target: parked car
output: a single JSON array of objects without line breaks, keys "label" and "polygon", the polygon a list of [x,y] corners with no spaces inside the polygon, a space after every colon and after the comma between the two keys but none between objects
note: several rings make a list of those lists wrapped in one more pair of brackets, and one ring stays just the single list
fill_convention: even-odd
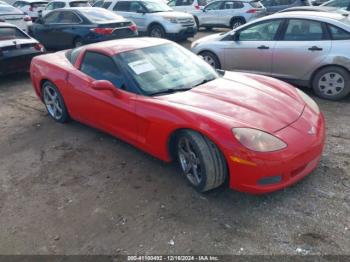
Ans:
[{"label": "parked car", "polygon": [[185,39],[189,37],[193,37],[197,31],[193,15],[181,12],[177,12],[173,10],[168,6],[160,1],[154,0],[114,0],[112,1],[107,1],[104,3],[110,3],[106,9],[111,10],[122,16],[134,21],[138,27],[139,32],[154,37],[178,39]]},{"label": "parked car", "polygon": [[350,39],[350,21],[348,17],[338,13],[297,11],[274,14],[238,28],[225,34],[218,34],[203,38],[192,43],[192,51],[200,55],[214,67],[229,70],[245,71],[268,75],[286,80],[302,86],[311,86],[317,95],[325,99],[338,100],[348,95],[350,91],[350,55],[349,51]]},{"label": "parked car", "polygon": [[54,53],[34,58],[31,67],[31,77],[36,94],[44,103],[50,116],[57,122],[65,122],[70,118],[102,130],[126,141],[160,159],[169,162],[176,159],[191,186],[201,192],[207,191],[220,186],[228,177],[231,188],[252,193],[265,193],[284,188],[297,182],[317,167],[323,149],[325,137],[324,118],[317,105],[313,100],[301,91],[281,81],[263,76],[230,72],[218,73],[198,57],[179,45],[163,39],[149,38],[135,38],[132,42],[127,40],[108,41],[71,50]]},{"label": "parked car", "polygon": [[48,4],[42,12],[42,16],[43,16],[47,15],[50,11],[61,8],[81,7],[91,7],[91,6],[87,0],[53,0]]},{"label": "parked car", "polygon": [[30,16],[33,21],[34,21],[38,18],[39,14],[39,12],[43,10],[46,6],[48,3],[48,1],[38,0],[19,0],[14,3],[13,6],[21,10],[25,13]]},{"label": "parked car", "polygon": [[185,12],[190,13],[194,11],[199,10],[207,5],[207,1],[205,0],[170,0],[167,4],[173,9],[177,11]]},{"label": "parked car", "polygon": [[0,2],[0,22],[6,22],[15,25],[25,32],[28,32],[28,27],[31,26],[31,22],[32,24],[31,18],[22,11],[12,6],[5,4],[1,4]]},{"label": "parked car", "polygon": [[267,14],[272,14],[285,9],[288,8],[293,7],[306,6],[310,6],[312,5],[311,0],[261,0],[261,2],[266,9],[267,10]]},{"label": "parked car", "polygon": [[24,71],[28,71],[31,60],[34,56],[39,55],[44,53],[44,47],[36,40],[32,38],[24,32],[14,25],[8,23],[4,23],[0,22],[0,75],[7,74],[15,72]]},{"label": "parked car", "polygon": [[114,39],[137,36],[138,34],[136,25],[131,21],[102,8],[80,7],[82,8],[74,8],[58,9],[51,12],[36,23],[32,24],[32,35],[48,48],[61,49],[81,46],[87,44]]},{"label": "parked car", "polygon": [[255,0],[244,0],[240,1],[232,0],[219,0],[210,3],[202,9],[198,11],[191,13],[194,15],[196,23],[198,28],[203,27],[210,29],[213,27],[234,28],[238,27],[247,22],[255,19],[262,16],[266,15],[266,9],[259,1]]},{"label": "parked car", "polygon": [[332,0],[327,2],[323,4],[322,5],[322,6],[333,7],[341,9],[346,11],[350,11],[350,0]]}]

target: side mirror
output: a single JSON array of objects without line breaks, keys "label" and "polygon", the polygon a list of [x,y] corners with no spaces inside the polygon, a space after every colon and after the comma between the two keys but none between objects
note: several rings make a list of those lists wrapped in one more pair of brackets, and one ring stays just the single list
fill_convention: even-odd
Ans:
[{"label": "side mirror", "polygon": [[114,94],[117,95],[118,93],[118,88],[113,85],[110,81],[106,80],[97,80],[92,83],[92,88],[96,90],[106,90],[110,91]]}]

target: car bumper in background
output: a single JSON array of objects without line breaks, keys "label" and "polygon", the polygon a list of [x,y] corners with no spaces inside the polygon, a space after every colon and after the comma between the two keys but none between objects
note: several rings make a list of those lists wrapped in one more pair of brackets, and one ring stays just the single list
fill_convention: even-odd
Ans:
[{"label": "car bumper in background", "polygon": [[43,54],[43,52],[37,51],[32,51],[28,52],[27,50],[13,50],[6,52],[5,51],[1,53],[0,54],[0,75],[3,74],[7,74],[17,72],[28,71],[32,58],[38,55]]},{"label": "car bumper in background", "polygon": [[275,133],[275,135],[284,140],[289,145],[286,149],[281,151],[266,153],[255,153],[251,152],[241,156],[230,155],[227,160],[230,172],[230,187],[235,190],[255,194],[260,194],[267,193],[279,190],[289,186],[299,181],[317,167],[323,150],[325,138],[325,126],[323,114],[319,115],[314,127],[310,127],[310,117],[315,116],[307,107],[300,118],[289,126]]},{"label": "car bumper in background", "polygon": [[193,37],[197,32],[197,31],[196,27],[188,27],[180,30],[179,32],[175,33],[167,33],[167,37],[171,39],[182,39],[190,37]]}]

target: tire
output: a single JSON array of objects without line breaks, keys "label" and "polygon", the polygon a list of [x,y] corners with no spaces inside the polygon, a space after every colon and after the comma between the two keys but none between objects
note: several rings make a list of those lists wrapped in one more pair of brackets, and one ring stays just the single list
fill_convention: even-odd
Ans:
[{"label": "tire", "polygon": [[230,24],[231,29],[234,29],[246,23],[245,22],[242,18],[232,18]]},{"label": "tire", "polygon": [[346,97],[350,92],[350,73],[346,70],[340,67],[336,66],[328,66],[317,71],[313,78],[312,82],[312,86],[314,91],[319,97],[330,100],[339,100]]},{"label": "tire", "polygon": [[79,37],[75,39],[73,43],[74,48],[80,47],[80,46],[84,45],[84,44],[81,38],[80,39]]},{"label": "tire", "polygon": [[152,37],[165,38],[166,34],[164,28],[160,25],[157,24],[153,25],[149,28],[148,33],[149,36]]},{"label": "tire", "polygon": [[42,93],[43,101],[50,117],[54,119],[54,120],[58,122],[63,123],[67,122],[70,118],[66,107],[62,96],[56,86],[52,83],[48,81],[46,81],[42,86]]},{"label": "tire", "polygon": [[219,60],[217,56],[213,53],[209,51],[204,51],[199,54],[200,55],[203,57],[204,61],[208,63],[211,66],[216,69],[221,69],[221,65]]},{"label": "tire", "polygon": [[207,138],[196,132],[189,130],[184,130],[178,136],[176,142],[176,153],[180,168],[190,185],[200,192],[204,192],[218,187],[223,184],[227,176],[227,169],[226,162],[223,155],[215,144]]},{"label": "tire", "polygon": [[200,27],[199,21],[197,17],[195,16],[194,18],[195,20],[197,31],[199,31]]}]

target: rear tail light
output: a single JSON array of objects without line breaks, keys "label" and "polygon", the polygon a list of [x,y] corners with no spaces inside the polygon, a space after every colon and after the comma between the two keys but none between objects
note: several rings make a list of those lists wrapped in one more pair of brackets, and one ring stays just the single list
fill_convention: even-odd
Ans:
[{"label": "rear tail light", "polygon": [[201,7],[197,4],[194,5],[195,9],[199,10],[200,8]]},{"label": "rear tail light", "polygon": [[27,22],[31,21],[32,20],[30,16],[27,15],[23,17],[23,20]]},{"label": "rear tail light", "polygon": [[44,52],[45,50],[44,46],[42,44],[38,43],[36,43],[35,45],[34,43],[34,48],[38,51]]},{"label": "rear tail light", "polygon": [[114,29],[115,28],[94,28],[89,30],[97,34],[104,35],[109,35],[113,33]]},{"label": "rear tail light", "polygon": [[257,9],[251,9],[246,12],[247,13],[253,14],[257,12]]},{"label": "rear tail light", "polygon": [[129,26],[129,28],[131,31],[136,32],[137,30],[137,28],[136,24],[133,24]]}]

